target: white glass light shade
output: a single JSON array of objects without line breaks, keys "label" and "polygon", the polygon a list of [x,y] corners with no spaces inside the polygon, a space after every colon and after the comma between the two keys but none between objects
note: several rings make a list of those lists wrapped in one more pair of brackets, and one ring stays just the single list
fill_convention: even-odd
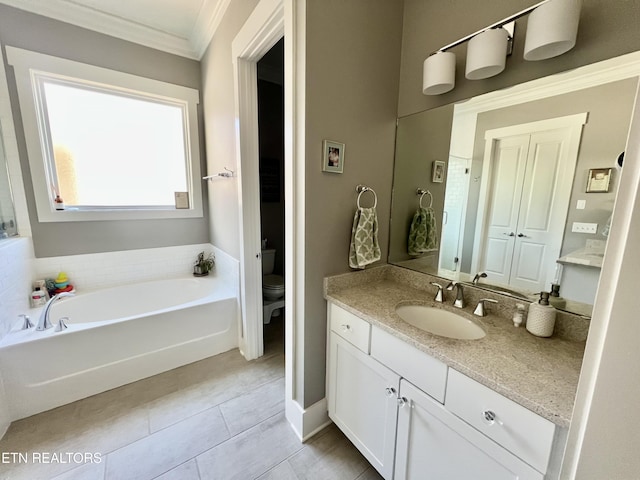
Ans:
[{"label": "white glass light shade", "polygon": [[509,33],[503,28],[497,28],[484,31],[471,39],[468,44],[465,74],[466,78],[472,80],[484,79],[499,74],[504,70],[506,59]]},{"label": "white glass light shade", "polygon": [[582,0],[551,0],[537,8],[529,15],[524,50],[524,59],[530,61],[542,60],[554,57],[567,52],[575,46]]},{"label": "white glass light shade", "polygon": [[454,52],[438,52],[430,56],[424,61],[423,68],[423,94],[428,95],[437,95],[448,92],[454,88],[455,84],[455,66],[456,60]]}]

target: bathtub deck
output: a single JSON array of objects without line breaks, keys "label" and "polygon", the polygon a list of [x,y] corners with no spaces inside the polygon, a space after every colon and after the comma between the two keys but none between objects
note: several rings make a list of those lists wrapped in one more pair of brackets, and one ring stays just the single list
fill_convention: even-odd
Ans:
[{"label": "bathtub deck", "polygon": [[235,350],[15,422],[0,443],[0,452],[26,452],[31,459],[34,452],[63,453],[101,453],[102,462],[82,465],[55,463],[0,463],[0,479],[111,480],[177,479],[182,480],[249,478],[284,479],[320,478],[324,479],[369,480],[381,478],[335,426],[329,427],[305,444],[301,444],[284,418],[284,363],[281,320],[265,327],[265,357],[249,363]]}]

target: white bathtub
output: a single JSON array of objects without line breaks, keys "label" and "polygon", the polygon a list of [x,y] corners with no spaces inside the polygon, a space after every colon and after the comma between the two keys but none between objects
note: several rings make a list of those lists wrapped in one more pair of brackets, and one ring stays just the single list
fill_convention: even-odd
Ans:
[{"label": "white bathtub", "polygon": [[[8,333],[0,343],[0,365],[12,421],[68,403],[238,347],[238,303],[235,294],[216,277],[197,278],[189,277],[127,285],[86,293],[58,300],[51,309],[50,319],[54,324],[63,316],[69,316],[68,329],[58,333],[52,328],[45,331],[27,330]],[[32,322],[37,325],[39,311],[31,310]]]}]

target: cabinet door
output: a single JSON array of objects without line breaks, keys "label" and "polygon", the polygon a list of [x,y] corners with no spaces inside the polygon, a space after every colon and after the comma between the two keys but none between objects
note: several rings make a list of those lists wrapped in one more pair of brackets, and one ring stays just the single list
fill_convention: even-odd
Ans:
[{"label": "cabinet door", "polygon": [[406,402],[399,408],[395,472],[395,479],[428,480],[543,480],[543,475],[449,412],[445,408],[408,382],[401,380],[400,396]]},{"label": "cabinet door", "polygon": [[399,376],[356,348],[335,333],[331,331],[329,353],[328,372],[329,416],[385,479],[391,479],[393,474],[393,463],[395,447],[395,436],[397,416],[397,394],[399,387]]}]

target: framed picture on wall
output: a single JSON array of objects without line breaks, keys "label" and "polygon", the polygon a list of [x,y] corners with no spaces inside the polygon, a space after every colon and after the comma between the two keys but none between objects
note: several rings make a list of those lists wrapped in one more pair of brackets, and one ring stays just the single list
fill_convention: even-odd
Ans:
[{"label": "framed picture on wall", "polygon": [[432,183],[443,183],[445,174],[445,161],[432,161]]},{"label": "framed picture on wall", "polygon": [[324,139],[323,144],[322,169],[324,172],[337,173],[343,173],[344,161],[345,144]]},{"label": "framed picture on wall", "polygon": [[612,168],[597,168],[595,169],[589,169],[588,180],[586,190],[587,193],[605,193],[609,191],[610,185],[611,174]]}]

